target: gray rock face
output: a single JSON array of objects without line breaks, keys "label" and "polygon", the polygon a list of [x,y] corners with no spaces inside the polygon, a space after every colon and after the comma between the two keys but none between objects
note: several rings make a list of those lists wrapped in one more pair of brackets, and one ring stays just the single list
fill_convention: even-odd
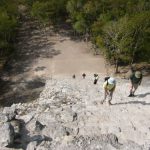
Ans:
[{"label": "gray rock face", "polygon": [[36,125],[35,129],[36,131],[40,131],[45,128],[45,125],[42,124],[38,121],[36,121]]},{"label": "gray rock face", "polygon": [[37,146],[37,142],[35,141],[31,142],[28,144],[28,145],[26,150],[35,150]]},{"label": "gray rock face", "polygon": [[57,118],[57,120],[65,123],[70,122],[71,122],[75,121],[77,117],[77,113],[73,112],[72,109],[66,109],[68,110],[64,110],[57,114],[56,113],[57,117],[56,120]]},{"label": "gray rock face", "polygon": [[[127,98],[128,87],[123,80],[118,79],[117,86],[112,102],[114,105],[108,107],[106,101],[103,106],[100,103],[103,98],[103,90],[102,85],[103,81],[103,77],[101,77],[96,85],[93,85],[93,81],[87,76],[85,79],[59,78],[48,80],[47,79],[45,88],[38,99],[32,103],[22,104],[15,104],[10,107],[5,107],[0,116],[0,133],[2,133],[0,139],[0,148],[10,145],[19,146],[19,148],[30,150],[106,150],[149,150],[150,146],[150,134],[149,129],[150,119],[149,102],[150,96],[149,94],[141,95],[140,94],[133,98]],[[148,89],[142,86],[138,89],[137,93],[148,92]],[[123,84],[125,88],[121,88]]]},{"label": "gray rock face", "polygon": [[140,146],[136,143],[132,141],[128,141],[128,142],[123,145],[122,145],[121,149],[124,150],[132,150],[130,149],[135,150],[144,150],[142,149],[147,150],[150,148],[149,146],[149,148],[145,148],[142,146]]},{"label": "gray rock face", "polygon": [[7,121],[10,121],[16,117],[17,112],[15,106],[11,106],[13,107],[5,107],[3,110],[3,114],[6,115]]},{"label": "gray rock face", "polygon": [[10,122],[10,123],[14,130],[15,134],[19,134],[20,132],[21,124],[19,120],[13,120],[11,121]]},{"label": "gray rock face", "polygon": [[3,114],[0,114],[0,122],[3,123],[7,122],[8,120],[7,116]]},{"label": "gray rock face", "polygon": [[13,126],[9,123],[5,123],[1,126],[0,131],[1,134],[0,139],[0,146],[1,148],[4,147],[8,146],[12,144],[13,144],[14,140],[14,135],[15,137],[14,130]]}]

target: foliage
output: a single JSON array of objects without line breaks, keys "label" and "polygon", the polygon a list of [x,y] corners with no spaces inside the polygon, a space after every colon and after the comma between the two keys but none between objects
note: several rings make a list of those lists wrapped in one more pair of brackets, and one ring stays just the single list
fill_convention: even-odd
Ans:
[{"label": "foliage", "polygon": [[27,4],[31,11],[31,15],[44,24],[51,24],[49,23],[58,24],[62,22],[69,22],[72,26],[74,33],[81,33],[78,35],[89,35],[90,40],[98,47],[103,50],[103,52],[108,59],[113,63],[119,62],[123,63],[127,63],[131,64],[136,61],[150,61],[149,41],[150,37],[150,0],[1,0],[0,3],[0,49],[2,53],[9,48],[15,36],[15,29],[17,25],[18,17],[18,12],[17,10],[18,4]]},{"label": "foliage", "polygon": [[97,45],[101,49],[102,49],[107,58],[113,63],[118,63],[120,62],[132,64],[133,62],[143,60],[150,61],[149,54],[150,54],[149,49],[149,36],[150,18],[149,20],[150,12],[150,1],[146,0],[107,0],[108,1],[102,0],[69,0],[67,4],[67,10],[73,27],[77,32],[85,34],[88,32],[93,43]]},{"label": "foliage", "polygon": [[59,1],[53,0],[48,0],[46,1],[42,0],[40,1],[36,1],[33,3],[31,13],[33,17],[37,18],[40,22],[45,23],[46,23],[50,22],[55,23],[62,19],[61,16],[65,17],[66,13],[65,9],[66,0],[57,0]]},{"label": "foliage", "polygon": [[107,57],[111,60],[131,63],[131,65],[136,58],[142,54],[145,53],[145,54],[144,58],[147,54],[147,50],[145,46],[145,42],[148,41],[148,29],[150,25],[149,13],[147,12],[142,12],[144,13],[136,14],[137,15],[130,17],[132,18],[126,17],[122,18],[118,21],[114,22],[114,21],[109,23],[108,25],[103,28],[103,45],[106,49],[106,53]]},{"label": "foliage", "polygon": [[[72,26],[74,30],[78,33],[86,35],[88,33],[92,42],[101,49],[107,58],[113,63],[120,62],[132,64],[134,61],[138,61],[143,60],[150,61],[149,54],[150,54],[149,49],[149,27],[150,19],[149,21],[150,11],[150,1],[146,0],[62,0],[64,1],[58,0],[59,1],[51,0],[32,0],[33,5],[32,6],[32,13],[35,17],[44,22],[50,22],[50,21],[54,22],[58,19],[64,17],[65,13],[65,18]],[[61,1],[61,6],[59,5]]]},{"label": "foliage", "polygon": [[17,3],[15,0],[3,0],[1,1],[0,2],[0,56],[3,56],[8,54],[12,47],[15,36],[16,31],[15,33],[15,31],[17,26],[18,21],[16,20],[18,20],[18,16]]}]

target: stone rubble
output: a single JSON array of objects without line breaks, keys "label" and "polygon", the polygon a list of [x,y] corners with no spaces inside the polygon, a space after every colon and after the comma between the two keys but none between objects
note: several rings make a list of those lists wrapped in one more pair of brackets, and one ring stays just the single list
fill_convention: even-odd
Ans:
[{"label": "stone rubble", "polygon": [[28,103],[22,103],[14,104],[10,107],[5,107],[0,114],[0,131],[1,135],[0,140],[0,150],[10,149],[37,150],[150,150],[150,117],[149,104],[150,95],[147,94],[149,89],[143,85],[140,86],[137,92],[137,96],[133,98],[128,98],[128,80],[117,78],[117,87],[112,101],[113,105],[108,107],[106,102],[102,106],[100,103],[103,98],[103,93],[102,84],[104,79],[103,75],[95,86],[91,76],[84,78],[80,77],[73,79],[70,77],[56,77],[53,79],[46,80],[46,85],[39,98],[35,101]]}]

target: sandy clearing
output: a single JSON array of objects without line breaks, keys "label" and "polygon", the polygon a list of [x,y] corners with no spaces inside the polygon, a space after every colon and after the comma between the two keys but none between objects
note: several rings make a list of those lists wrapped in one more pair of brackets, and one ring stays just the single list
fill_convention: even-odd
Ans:
[{"label": "sandy clearing", "polygon": [[[44,75],[46,76],[65,75],[80,74],[84,72],[87,73],[106,73],[105,64],[105,60],[101,57],[103,56],[95,56],[90,52],[90,48],[87,44],[87,43],[80,41],[82,42],[74,41],[72,40],[64,37],[64,38],[60,36],[58,40],[55,44],[53,48],[60,51],[60,54],[50,59],[41,58],[34,64],[34,68],[38,67],[39,66],[45,66],[46,68],[43,72]],[[59,42],[63,40],[63,42]]]}]

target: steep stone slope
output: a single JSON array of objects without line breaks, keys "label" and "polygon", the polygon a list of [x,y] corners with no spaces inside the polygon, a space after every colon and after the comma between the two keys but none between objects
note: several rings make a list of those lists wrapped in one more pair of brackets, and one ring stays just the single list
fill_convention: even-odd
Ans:
[{"label": "steep stone slope", "polygon": [[[31,103],[25,104],[15,104],[8,108],[4,108],[1,118],[1,129],[6,130],[5,134],[2,134],[5,140],[0,140],[1,146],[18,147],[29,150],[37,149],[38,150],[64,150],[78,150],[118,150],[149,150],[150,146],[150,112],[149,108],[150,104],[149,102],[150,98],[149,87],[150,83],[148,80],[146,84],[141,85],[137,91],[135,97],[131,98],[127,97],[129,93],[129,81],[117,78],[117,87],[112,101],[113,105],[108,107],[107,102],[102,105],[100,103],[103,98],[103,91],[102,86],[104,78],[102,75],[100,78],[97,85],[94,85],[92,76],[89,76],[84,79],[80,77],[73,79],[70,77],[63,77],[59,76],[52,79],[48,79],[44,89],[37,100]],[[21,125],[14,125],[14,121]],[[12,126],[14,129],[9,130]]]}]

